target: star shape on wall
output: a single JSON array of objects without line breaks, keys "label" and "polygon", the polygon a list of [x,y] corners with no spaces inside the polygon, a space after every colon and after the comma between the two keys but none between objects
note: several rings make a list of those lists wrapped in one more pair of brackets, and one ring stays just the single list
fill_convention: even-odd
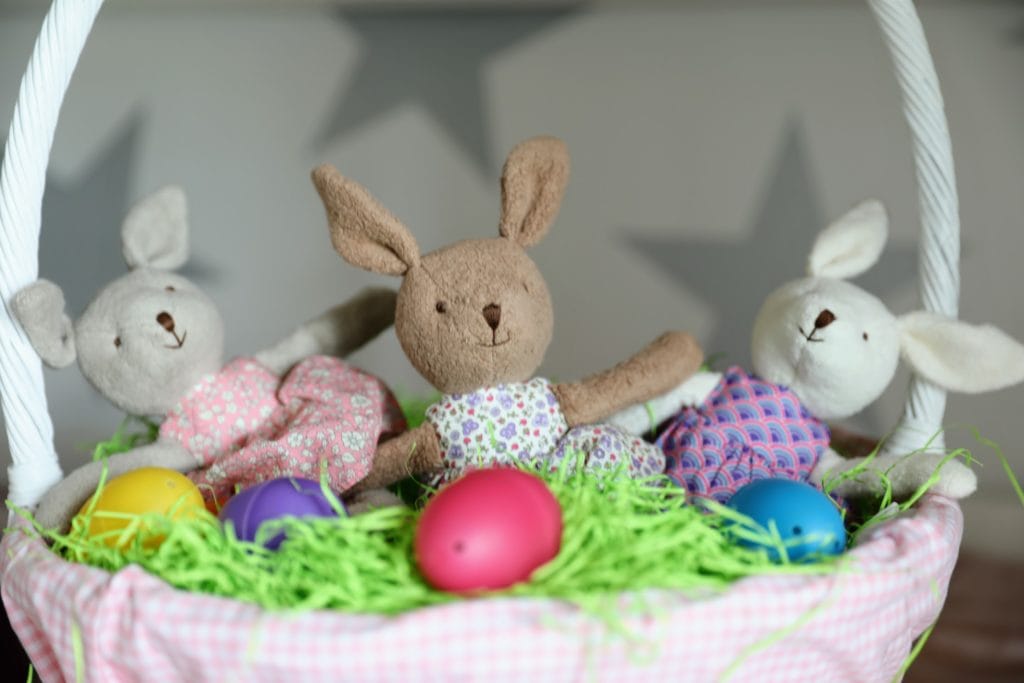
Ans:
[{"label": "star shape on wall", "polygon": [[[762,199],[747,240],[737,243],[696,238],[681,230],[675,235],[659,235],[630,231],[625,239],[628,244],[665,273],[681,288],[696,293],[713,307],[718,316],[713,337],[704,342],[709,357],[720,356],[720,367],[737,364],[750,369],[750,340],[754,319],[766,296],[784,282],[805,275],[807,255],[818,232],[833,218],[823,215],[810,168],[803,131],[798,122],[791,122],[786,128],[769,177],[761,194]],[[855,282],[884,300],[887,294],[915,282],[917,255],[915,246],[889,243],[877,264]]]},{"label": "star shape on wall", "polygon": [[68,313],[74,318],[81,313],[87,304],[102,286],[126,270],[121,248],[120,227],[129,207],[132,178],[135,169],[144,117],[135,112],[73,177],[58,177],[49,172],[43,201],[39,253],[39,275],[56,283],[64,290]]},{"label": "star shape on wall", "polygon": [[1009,34],[1010,41],[1015,44],[1024,45],[1024,22],[1012,28]]},{"label": "star shape on wall", "polygon": [[[136,111],[73,177],[64,177],[48,172],[42,207],[42,226],[39,239],[39,276],[55,282],[64,290],[67,311],[72,318],[77,317],[102,287],[126,272],[121,243],[121,225],[133,202],[141,198],[131,196],[141,135],[146,118]],[[208,283],[217,280],[215,270],[201,258],[192,256],[180,273],[198,283]],[[0,162],[4,154],[0,148]]]},{"label": "star shape on wall", "polygon": [[362,54],[351,80],[341,91],[316,140],[319,147],[402,104],[413,102],[426,109],[484,175],[491,174],[490,134],[485,108],[481,70],[486,62],[499,52],[533,35],[572,12],[572,8],[489,9],[427,9],[411,7],[398,12],[372,7],[342,9],[337,15],[362,38]]}]

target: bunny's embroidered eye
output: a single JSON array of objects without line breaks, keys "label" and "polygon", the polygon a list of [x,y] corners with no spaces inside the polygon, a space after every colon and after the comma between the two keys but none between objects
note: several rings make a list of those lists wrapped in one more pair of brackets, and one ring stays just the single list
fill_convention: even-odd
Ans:
[{"label": "bunny's embroidered eye", "polygon": [[121,338],[118,336],[116,336],[113,341],[115,348],[120,348],[122,344]]},{"label": "bunny's embroidered eye", "polygon": [[864,333],[863,331],[862,337],[864,341],[868,341],[869,337],[868,333],[865,331]]},{"label": "bunny's embroidered eye", "polygon": [[445,313],[447,310],[447,304],[443,301],[437,301],[435,305],[435,310],[439,313]]},{"label": "bunny's embroidered eye", "polygon": [[530,292],[530,290],[528,284],[524,281],[522,284],[522,286],[525,292],[529,294]]},{"label": "bunny's embroidered eye", "polygon": [[175,292],[176,290],[174,286],[170,285],[169,285],[165,287],[165,291],[170,292]]}]

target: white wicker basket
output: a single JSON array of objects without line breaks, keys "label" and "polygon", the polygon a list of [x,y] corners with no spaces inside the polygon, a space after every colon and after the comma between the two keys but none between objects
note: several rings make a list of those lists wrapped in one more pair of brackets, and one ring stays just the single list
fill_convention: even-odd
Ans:
[{"label": "white wicker basket", "polygon": [[[455,680],[712,680],[726,675],[735,680],[887,680],[896,674],[913,641],[939,614],[959,546],[963,519],[955,502],[928,496],[913,512],[876,530],[851,553],[844,570],[826,577],[756,578],[739,582],[723,595],[699,600],[672,594],[658,596],[661,617],[627,617],[627,626],[643,638],[644,646],[608,635],[606,625],[556,601],[501,599],[463,602],[392,618],[324,613],[277,617],[250,605],[178,591],[132,567],[115,575],[61,561],[41,543],[16,532],[5,534],[2,558],[2,595],[13,624],[43,680]],[[10,498],[16,505],[33,505],[61,476],[45,395],[40,361],[6,307],[13,293],[37,279],[41,209],[48,159],[59,111],[71,74],[103,0],[56,0],[46,18],[22,82],[0,177],[0,388],[12,459],[9,471]],[[922,221],[919,283],[925,309],[957,316],[959,244],[958,207],[950,143],[938,81],[912,0],[868,0],[891,50],[913,140]],[[900,453],[916,450],[941,429],[946,394],[929,383],[912,377],[905,412],[889,446]]]}]

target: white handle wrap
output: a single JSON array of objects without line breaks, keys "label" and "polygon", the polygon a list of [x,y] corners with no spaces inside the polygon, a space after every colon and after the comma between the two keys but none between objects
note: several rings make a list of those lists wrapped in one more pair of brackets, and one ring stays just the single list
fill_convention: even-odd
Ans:
[{"label": "white handle wrap", "polygon": [[[902,93],[905,114],[912,136],[922,225],[919,240],[919,287],[924,309],[956,318],[958,314],[960,240],[959,210],[951,143],[939,83],[922,25],[911,0],[867,0],[883,32],[892,56],[896,74]],[[905,411],[900,422],[883,449],[889,454],[904,454],[921,449],[932,436],[931,450],[943,450],[944,443],[941,433],[946,402],[946,392],[915,375],[911,378]]]},{"label": "white handle wrap", "polygon": [[13,464],[9,469],[10,500],[19,505],[32,505],[62,476],[53,443],[53,426],[48,412],[40,361],[20,327],[11,317],[8,305],[11,295],[38,278],[38,255],[42,200],[45,186],[46,170],[59,112],[69,81],[103,0],[56,0],[47,15],[21,84],[0,173],[0,298],[4,302],[0,319],[0,394]]},{"label": "white handle wrap", "polygon": [[[48,14],[22,82],[0,174],[0,329],[0,398],[6,422],[13,464],[9,471],[10,499],[20,505],[32,505],[61,475],[53,443],[53,428],[47,408],[40,362],[19,326],[12,319],[6,305],[13,293],[37,279],[39,234],[47,165],[61,102],[89,32],[103,0],[55,0]],[[957,314],[959,245],[958,206],[949,137],[938,82],[922,28],[911,0],[868,0],[892,53],[914,144],[922,222],[920,249],[920,287],[925,308],[952,316]],[[904,418],[890,444],[894,450],[913,451],[941,427],[945,403],[944,391],[913,377]]]}]

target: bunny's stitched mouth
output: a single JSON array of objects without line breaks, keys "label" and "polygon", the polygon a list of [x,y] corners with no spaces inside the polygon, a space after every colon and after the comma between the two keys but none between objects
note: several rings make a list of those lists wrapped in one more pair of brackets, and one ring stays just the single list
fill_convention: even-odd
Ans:
[{"label": "bunny's stitched mouth", "polygon": [[494,340],[490,343],[478,343],[478,345],[484,347],[489,348],[493,348],[501,346],[508,344],[511,340],[511,334],[505,340],[501,341]]},{"label": "bunny's stitched mouth", "polygon": [[815,332],[817,332],[817,328],[813,329],[810,334],[805,333],[801,326],[798,326],[798,330],[804,339],[809,342],[824,342],[824,339],[816,338],[814,336]]},{"label": "bunny's stitched mouth", "polygon": [[164,345],[164,347],[174,350],[182,348],[184,344],[187,337],[187,331],[182,333],[180,339],[174,331],[170,331],[173,336],[178,343],[175,345]]}]

